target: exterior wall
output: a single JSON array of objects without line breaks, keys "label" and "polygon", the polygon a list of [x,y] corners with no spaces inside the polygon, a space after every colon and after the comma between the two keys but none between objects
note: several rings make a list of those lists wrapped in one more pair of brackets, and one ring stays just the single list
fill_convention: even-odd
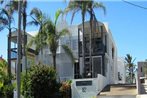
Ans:
[{"label": "exterior wall", "polygon": [[[109,81],[110,84],[117,84],[117,48],[112,36],[111,32],[108,27],[108,24],[106,23],[104,23],[104,25],[106,29],[106,34],[105,34],[107,37],[107,52],[105,54],[107,69],[107,75],[106,73],[107,77],[106,75],[108,81]],[[113,52],[112,50],[113,48]]]},{"label": "exterior wall", "polygon": [[[71,60],[71,59],[65,52],[62,47],[63,44],[68,45],[71,49],[76,59],[78,60],[78,27],[80,26],[67,26],[67,24],[63,21],[64,22],[60,22],[57,26],[57,30],[59,31],[63,29],[63,28],[67,28],[69,30],[70,34],[63,37],[59,40],[59,47],[57,51],[56,64],[57,62],[57,72],[59,76],[58,76],[60,80],[73,79],[74,77],[74,65]],[[101,67],[102,71],[105,71],[107,80],[108,80],[108,83],[113,84],[117,83],[117,78],[118,80],[117,73],[117,49],[111,33],[111,32],[108,27],[108,24],[104,23],[105,24],[101,23],[100,22],[98,27],[101,31],[100,26],[104,26],[105,30],[103,32],[103,36],[102,40],[103,44],[107,47],[106,52],[104,49],[105,53],[101,55],[97,55],[98,57],[100,56],[102,57],[102,61],[104,62]],[[44,46],[42,54],[41,51],[38,56],[35,57],[35,61],[35,62],[32,63],[36,63],[36,64],[40,62],[44,64],[52,66],[52,55],[50,51],[48,46]],[[82,76],[84,67],[82,64],[82,56],[80,59],[80,73]],[[31,33],[29,34],[28,35],[28,41],[30,41],[31,37]],[[35,45],[32,45],[31,48],[34,49],[35,49]],[[32,59],[27,61],[31,62],[31,60],[34,60],[34,58],[30,58]],[[107,36],[107,40],[105,39],[105,35]],[[112,52],[112,48],[114,49],[113,54]],[[101,74],[105,73],[104,72],[99,73]],[[88,24],[87,26],[89,26],[89,22]],[[24,69],[24,64],[23,67]],[[86,24],[84,25],[86,26]],[[32,36],[34,36],[33,34]],[[105,69],[102,69],[103,68]]]},{"label": "exterior wall", "polygon": [[118,75],[118,83],[124,84],[125,82],[126,84],[126,67],[125,60],[122,58],[118,57],[117,61]]},{"label": "exterior wall", "polygon": [[[58,77],[60,80],[61,81],[69,79],[73,79],[74,77],[74,65],[72,61],[71,60],[71,59],[66,53],[62,47],[62,45],[66,45],[70,48],[71,48],[72,51],[75,58],[76,59],[78,59],[78,27],[76,26],[71,26],[67,28],[69,30],[70,34],[63,37],[62,36],[60,40],[59,41],[59,46],[57,50],[56,63],[58,65],[56,65],[58,76]],[[44,47],[42,55],[40,51],[39,55],[36,58],[36,63],[41,62],[44,64],[51,66],[52,66],[53,62],[52,55],[50,51],[48,46]]]},{"label": "exterior wall", "polygon": [[[64,22],[63,24],[65,24],[60,27],[59,25],[58,24],[58,28],[59,26],[61,31],[61,27],[65,26],[70,32],[70,34],[69,36],[65,36],[60,39],[59,44],[60,45],[57,52],[57,60],[56,58],[57,64],[57,70],[59,74],[58,74],[61,80],[69,79],[70,78],[74,78],[74,65],[72,63],[70,58],[66,54],[62,48],[62,45],[65,44],[69,46],[71,48],[76,59],[78,59],[78,26],[71,26],[67,27],[67,26]],[[104,25],[106,29],[104,33],[103,40],[104,45],[105,43],[105,34],[107,37],[106,43],[107,48],[107,52],[104,55],[104,65],[102,64],[103,65],[105,69],[104,70],[106,74],[106,77],[108,81],[108,83],[112,84],[116,84],[117,82],[118,77],[117,74],[117,50],[116,46],[112,37],[112,35],[109,29],[107,24],[105,24]],[[48,47],[46,46],[43,50],[43,54],[42,56],[40,52],[39,54],[36,58],[36,64],[39,61],[45,64],[50,65],[52,64],[52,57],[51,52],[50,52]],[[80,57],[80,73],[82,76],[84,67],[82,64],[82,57]],[[112,48],[114,48],[114,51],[112,55],[112,52]],[[101,26],[103,25],[103,23],[98,24]],[[97,56],[101,56],[103,55],[99,55]],[[61,24],[63,23],[59,23]],[[112,56],[113,54],[113,58]]]},{"label": "exterior wall", "polygon": [[[12,49],[16,49],[12,51],[16,51],[16,52],[12,52],[11,50],[11,63],[12,69],[11,67],[12,74],[15,74],[16,72],[16,68],[17,64],[16,66],[17,57],[17,32],[12,32],[11,48]],[[27,65],[28,69],[30,66],[35,64],[34,60],[35,62],[35,55],[32,53],[28,52],[27,55]],[[22,60],[21,71],[24,71],[25,69],[24,57],[22,57]],[[33,35],[29,35],[32,33],[28,32],[27,35],[27,43],[31,40],[32,36]],[[30,48],[33,50],[35,50],[35,45],[33,44]]]}]

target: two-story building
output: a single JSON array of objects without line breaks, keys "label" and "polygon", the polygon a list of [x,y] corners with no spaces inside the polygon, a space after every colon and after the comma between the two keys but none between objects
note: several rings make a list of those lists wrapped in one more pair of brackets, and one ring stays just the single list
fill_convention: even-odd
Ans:
[{"label": "two-story building", "polygon": [[[66,80],[68,79],[81,78],[85,76],[82,74],[88,74],[91,68],[91,70],[94,78],[98,75],[96,74],[100,74],[106,77],[108,81],[108,83],[113,84],[117,83],[118,76],[117,73],[117,50],[116,45],[113,38],[110,30],[107,23],[97,22],[93,22],[92,43],[91,53],[92,63],[90,66],[89,61],[89,54],[90,44],[89,37],[91,32],[90,31],[90,24],[88,20],[86,23],[85,21],[85,30],[84,35],[85,33],[85,65],[83,65],[82,60],[83,56],[82,55],[82,33],[82,24],[68,26],[65,22],[61,22],[57,25],[57,29],[60,30],[64,28],[66,28],[69,30],[70,34],[62,37],[59,42],[59,46],[57,51],[57,55],[56,59],[57,67],[58,78],[61,80]],[[28,66],[30,66],[35,63],[41,62],[44,64],[51,65],[53,64],[52,59],[52,55],[47,45],[43,49],[43,53],[38,52],[40,53],[36,54],[34,46],[32,46],[29,51],[28,54]],[[12,42],[14,47],[10,50],[14,50],[12,52],[12,58],[11,62],[14,63],[11,65],[16,65],[16,55],[17,53],[16,32],[11,36],[13,37]],[[73,63],[71,59],[62,48],[62,44],[68,45],[71,49],[74,55],[75,59],[75,63]],[[28,32],[27,37],[27,41],[31,40],[31,36],[33,36],[32,34]],[[22,61],[22,70],[24,69],[23,60]]]}]

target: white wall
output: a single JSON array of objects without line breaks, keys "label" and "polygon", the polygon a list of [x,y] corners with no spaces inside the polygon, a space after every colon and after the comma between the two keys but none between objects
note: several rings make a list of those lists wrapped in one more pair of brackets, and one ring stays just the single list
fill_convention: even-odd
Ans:
[{"label": "white wall", "polygon": [[[105,58],[109,59],[108,60],[107,63],[108,61],[107,68],[108,68],[107,73],[107,78],[110,84],[117,84],[118,80],[117,82],[118,75],[117,77],[117,49],[116,45],[112,36],[112,34],[109,28],[107,23],[104,23],[105,28],[106,28],[107,42],[107,53],[105,54]],[[114,56],[112,59],[112,48],[114,48]]]},{"label": "white wall", "polygon": [[126,73],[125,60],[122,58],[118,57],[117,61],[117,65],[118,71],[119,72],[122,79],[123,80],[119,80],[118,78],[118,83],[123,83],[124,84],[126,80]]},{"label": "white wall", "polygon": [[[72,98],[96,98],[97,96],[97,94],[99,94],[107,84],[107,80],[106,77],[103,76],[99,74],[98,73],[97,78],[93,78],[81,79],[73,79],[72,82],[71,87],[72,91],[71,89],[72,93]],[[87,83],[81,83],[80,87],[79,84],[78,86],[76,82],[83,82],[85,81],[90,81],[93,83],[86,85],[85,84]]]}]

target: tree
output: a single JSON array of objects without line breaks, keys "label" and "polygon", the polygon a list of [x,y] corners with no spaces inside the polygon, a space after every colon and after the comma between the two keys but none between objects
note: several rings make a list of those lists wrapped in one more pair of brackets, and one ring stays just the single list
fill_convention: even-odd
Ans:
[{"label": "tree", "polygon": [[[28,80],[26,84],[28,85],[27,92],[28,90],[30,94],[26,97],[29,98],[31,97],[29,96],[33,96],[30,98],[34,97],[35,98],[55,98],[52,96],[56,91],[57,93],[57,89],[59,89],[57,85],[56,78],[56,72],[53,67],[52,67],[45,65],[39,64],[37,65],[31,66],[31,68],[29,69],[27,74]],[[22,92],[26,91],[25,90],[23,87],[25,82],[25,80],[24,80],[26,76],[24,75],[22,79]]]},{"label": "tree", "polygon": [[[22,4],[21,11],[23,26],[22,24],[23,28],[23,50],[24,62],[25,60],[24,64],[26,68],[26,72],[27,70],[27,63],[26,50],[26,42],[27,44],[26,40],[27,42],[26,37],[26,30],[27,16],[26,10],[27,6],[27,1],[26,0],[22,0]],[[15,1],[9,1],[6,5],[6,7],[13,10],[13,12],[16,11],[18,11],[18,1],[17,0]]]},{"label": "tree", "polygon": [[[92,30],[93,26],[92,23],[93,25],[93,20],[96,21],[97,21],[96,18],[94,10],[95,8],[99,8],[103,10],[105,14],[105,12],[106,10],[104,5],[102,3],[93,1],[94,0],[89,0],[89,5],[88,3],[89,7],[88,5],[89,9],[90,19],[90,30],[91,30],[89,38],[90,42],[89,51],[89,55],[90,61],[89,59],[90,65],[90,73],[92,73],[92,51],[90,50],[94,49],[92,47],[92,38],[93,28]],[[92,76],[93,78],[93,73]]]},{"label": "tree", "polygon": [[0,12],[0,31],[5,30],[3,29],[7,29],[9,33],[8,36],[8,73],[10,77],[11,75],[11,59],[10,61],[11,57],[11,39],[12,29],[14,29],[14,27],[12,27],[12,24],[14,20],[13,19],[13,15],[12,17],[13,10],[9,8],[10,9],[6,9],[2,8]]},{"label": "tree", "polygon": [[83,34],[83,41],[82,45],[83,43],[82,47],[83,63],[84,67],[85,65],[85,41],[84,37],[85,39],[84,32],[84,27],[85,15],[87,11],[90,15],[90,24],[91,32],[89,37],[90,41],[90,45],[89,50],[90,62],[89,60],[90,64],[90,72],[92,72],[92,59],[91,57],[92,53],[91,55],[92,44],[91,46],[92,42],[91,43],[92,35],[92,20],[95,18],[96,19],[94,11],[95,8],[99,8],[103,9],[104,13],[105,12],[105,8],[103,4],[99,2],[96,2],[92,0],[88,0],[84,1],[72,0],[74,1],[70,1],[67,8],[65,9],[65,13],[69,12],[70,11],[74,12],[72,13],[72,17],[71,21],[72,23],[75,13],[76,13],[81,10],[82,20],[83,28],[82,26]]},{"label": "tree", "polygon": [[13,77],[9,77],[8,74],[7,70],[8,64],[3,58],[0,58],[0,97],[2,97],[6,96],[6,98],[12,98],[13,94],[13,91],[14,87],[11,83],[10,85],[9,83]]},{"label": "tree", "polygon": [[128,76],[129,76],[131,81],[129,82],[133,83],[133,80],[135,75],[134,71],[135,67],[134,61],[136,60],[134,59],[133,59],[131,55],[129,54],[127,54],[125,58],[126,64],[127,62],[127,68],[129,69],[127,69],[129,73]]},{"label": "tree", "polygon": [[[21,4],[22,3],[21,9],[20,7],[20,13],[22,17],[23,26],[22,24],[23,28],[23,35],[22,33],[23,37],[23,45],[22,43],[23,47],[23,57],[24,61],[23,59],[24,62],[23,63],[25,67],[26,71],[25,69],[27,75],[27,64],[26,49],[26,42],[27,44],[26,40],[27,42],[26,37],[27,39],[26,34],[26,29],[27,15],[26,11],[27,5],[27,1],[26,0],[22,0]],[[18,8],[19,4],[18,6],[19,2],[17,0],[15,1],[9,1],[6,5],[7,8],[12,9],[13,13],[15,11],[18,11],[19,9]]]},{"label": "tree", "polygon": [[36,50],[37,52],[41,51],[41,55],[43,55],[43,48],[46,44],[46,37],[47,39],[46,34],[47,33],[43,32],[43,26],[45,23],[47,19],[47,18],[41,10],[37,8],[33,8],[30,13],[30,15],[32,19],[33,20],[27,23],[30,25],[40,26],[39,27],[38,34],[34,37],[32,37],[34,38],[30,41],[29,46],[33,44],[33,42],[36,46]]},{"label": "tree", "polygon": [[[34,43],[36,45],[36,49],[38,52],[43,49],[44,46],[47,45],[48,45],[50,50],[52,54],[53,60],[53,65],[56,70],[56,55],[57,49],[59,46],[59,39],[63,36],[69,33],[70,32],[66,29],[64,29],[60,31],[58,31],[56,27],[57,21],[59,17],[63,12],[59,9],[56,13],[55,16],[55,20],[53,23],[52,20],[48,17],[47,16],[47,15],[42,13],[39,9],[35,8],[31,11],[31,15],[33,15],[36,17],[31,16],[33,19],[34,20],[28,23],[31,24],[37,25],[41,26],[39,28],[39,33],[34,37],[32,39],[29,43],[28,46],[30,46]],[[71,57],[72,62],[74,62],[74,58],[73,54],[71,50],[68,46],[64,45],[62,45],[62,47],[67,55]]]},{"label": "tree", "polygon": [[77,12],[81,11],[82,21],[82,29],[83,35],[82,38],[83,36],[82,46],[82,50],[83,62],[84,68],[85,66],[85,40],[84,31],[85,33],[84,29],[85,15],[88,10],[88,5],[89,1],[88,0],[84,1],[85,0],[81,1],[83,0],[79,1],[81,0],[72,0],[70,1],[69,2],[69,3],[67,7],[66,9],[65,7],[65,12],[64,10],[65,14],[66,14],[70,12],[72,12],[71,24],[72,22],[74,17]]},{"label": "tree", "polygon": [[[68,28],[67,30],[66,28],[61,30],[62,31],[58,31],[56,27],[57,23],[57,21],[59,17],[63,12],[59,9],[56,13],[55,16],[55,21],[53,22],[48,18],[47,22],[45,23],[43,31],[44,29],[47,35],[47,43],[52,54],[53,59],[53,63],[55,70],[56,68],[56,56],[57,50],[59,46],[59,41],[61,37],[67,35],[65,34],[69,34]],[[72,52],[68,46],[64,45],[62,45],[62,47],[67,54],[71,57],[72,61],[74,61],[74,57],[72,53]]]}]

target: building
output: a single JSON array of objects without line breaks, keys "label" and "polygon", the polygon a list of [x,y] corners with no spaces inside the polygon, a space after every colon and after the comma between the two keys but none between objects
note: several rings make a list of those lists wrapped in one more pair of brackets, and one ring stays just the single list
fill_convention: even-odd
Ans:
[{"label": "building", "polygon": [[[11,52],[11,57],[9,58],[11,61],[11,68],[12,74],[16,74],[16,66],[17,62],[16,64],[17,60],[17,33],[16,32],[18,31],[14,31],[13,33],[12,31],[11,40],[11,50],[10,48]],[[31,65],[35,64],[35,58],[37,54],[35,51],[35,46],[33,45],[34,46],[30,46],[32,47],[28,49],[27,56],[27,67],[28,69]],[[31,40],[32,36],[32,34],[31,36],[28,32],[26,38],[27,42],[29,42]],[[25,68],[26,70],[24,63],[23,63],[21,65],[21,70],[22,72]],[[23,50],[22,51],[21,55],[22,61],[23,62],[24,62],[23,54]],[[23,48],[23,44],[21,47],[23,49]],[[22,41],[23,43],[23,40]]]},{"label": "building", "polygon": [[127,83],[126,82],[126,64],[124,59],[119,57],[118,56],[117,61],[118,75],[118,83],[123,84]]},{"label": "building", "polygon": [[[58,76],[60,80],[64,80],[78,78],[85,77],[90,73],[88,72],[92,73],[93,76],[91,77],[97,77],[97,74],[100,74],[106,77],[108,81],[109,84],[115,84],[119,81],[117,81],[118,77],[117,72],[117,50],[116,45],[114,41],[110,30],[107,23],[97,22],[93,21],[92,46],[91,52],[92,54],[92,63],[90,66],[89,61],[89,48],[90,50],[89,44],[90,24],[88,20],[86,23],[85,21],[85,66],[83,65],[82,60],[83,56],[82,55],[82,33],[82,24],[69,26],[64,22],[60,22],[57,26],[58,30],[60,30],[64,28],[66,28],[70,31],[70,35],[64,36],[60,39],[59,43],[59,47],[57,51],[56,64],[57,62],[57,70]],[[52,55],[48,47],[47,45],[43,50],[43,54],[39,52],[36,56],[35,53],[34,48],[32,47],[29,52],[30,56],[31,59],[28,59],[28,66],[32,65],[30,64],[41,62],[44,64],[51,65],[52,67]],[[62,47],[64,44],[69,46],[71,49],[74,55],[75,59],[76,59],[74,65],[73,63]],[[30,40],[31,36],[33,36],[34,35],[27,34],[27,40]],[[15,43],[14,46],[16,46],[17,42],[16,44],[16,39],[15,39],[11,41],[14,43]],[[16,57],[13,61],[13,58],[11,61],[15,62],[16,61]],[[32,61],[33,63],[29,63],[29,61]],[[17,51],[15,51],[15,55],[14,56],[16,55]],[[24,69],[24,66],[21,68]],[[18,48],[13,48],[16,49]]]}]

